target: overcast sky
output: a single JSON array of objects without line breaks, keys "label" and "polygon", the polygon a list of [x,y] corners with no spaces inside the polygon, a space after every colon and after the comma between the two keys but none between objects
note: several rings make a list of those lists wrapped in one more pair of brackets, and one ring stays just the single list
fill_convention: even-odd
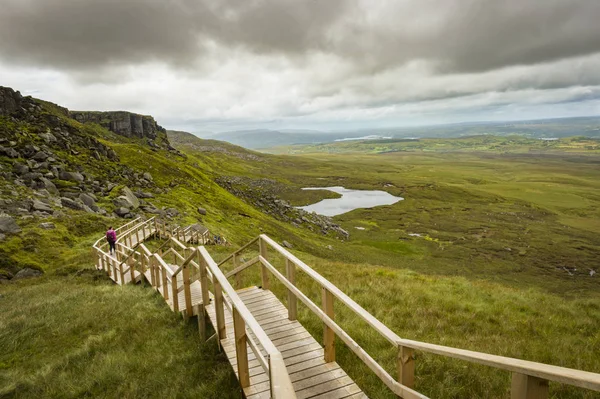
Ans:
[{"label": "overcast sky", "polygon": [[153,115],[164,127],[199,132],[262,128],[278,129],[287,128],[333,130],[432,124],[477,120],[511,120],[600,114],[600,0],[156,0],[0,0],[0,84],[78,110],[126,110]]}]

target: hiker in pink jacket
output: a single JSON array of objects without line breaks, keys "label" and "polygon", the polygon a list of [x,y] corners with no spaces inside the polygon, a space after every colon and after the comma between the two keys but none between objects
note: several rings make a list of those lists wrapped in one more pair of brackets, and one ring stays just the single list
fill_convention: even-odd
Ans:
[{"label": "hiker in pink jacket", "polygon": [[115,254],[115,243],[117,239],[116,233],[113,229],[111,225],[106,233],[106,237],[109,244],[109,253]]}]

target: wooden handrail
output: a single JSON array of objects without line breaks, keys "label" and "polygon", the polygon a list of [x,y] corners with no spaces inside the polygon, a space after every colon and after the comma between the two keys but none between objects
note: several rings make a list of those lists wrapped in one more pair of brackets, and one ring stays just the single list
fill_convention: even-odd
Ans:
[{"label": "wooden handrail", "polygon": [[[514,374],[534,377],[544,380],[559,382],[600,392],[600,374],[518,359],[505,357],[449,347],[401,338],[322,276],[266,235],[260,235],[261,239],[313,279],[325,290],[329,292],[375,329],[398,349],[407,348],[481,364],[512,372]],[[339,326],[311,301],[312,306],[305,302],[308,298],[262,256],[259,257],[261,264],[279,279],[293,295],[302,301],[329,327],[377,374],[381,377],[377,370],[382,366],[373,363],[359,355],[362,350]],[[407,389],[404,385],[388,379],[389,375],[382,369],[387,374],[383,380],[395,393],[400,395],[399,388]],[[411,390],[406,397],[423,397],[409,395],[421,395]]]},{"label": "wooden handrail", "polygon": [[397,341],[401,339],[398,335],[373,316],[334,285],[310,267],[296,257],[269,237],[263,234],[259,238],[264,240],[274,249],[293,263],[322,287],[326,289],[338,299],[356,313],[360,317],[370,325],[392,344],[396,345]]},{"label": "wooden handrail", "polygon": [[285,285],[287,289],[293,292],[300,301],[301,301],[327,325],[382,381],[391,391],[405,399],[427,399],[427,397],[399,383],[382,367],[355,341],[332,319],[303,293],[296,287],[292,284],[272,265],[263,257],[259,256],[260,262],[279,280]]},{"label": "wooden handrail", "polygon": [[454,358],[485,365],[509,371],[528,375],[548,380],[567,384],[596,391],[600,391],[600,374],[524,360],[449,347],[405,339],[400,339],[397,345],[404,346],[426,352]]},{"label": "wooden handrail", "polygon": [[[272,397],[277,398],[295,398],[296,396],[288,373],[281,354],[274,345],[260,326],[252,314],[243,302],[218,266],[203,246],[198,248],[200,255],[203,259],[208,269],[212,271],[214,280],[217,280],[222,290],[228,297],[234,311],[234,319],[238,316],[244,321],[244,329],[248,329],[252,332],[268,355],[268,368],[264,371],[269,373]],[[263,367],[267,365],[259,361]],[[239,332],[235,332],[237,337]],[[247,356],[244,352],[243,356]]]}]

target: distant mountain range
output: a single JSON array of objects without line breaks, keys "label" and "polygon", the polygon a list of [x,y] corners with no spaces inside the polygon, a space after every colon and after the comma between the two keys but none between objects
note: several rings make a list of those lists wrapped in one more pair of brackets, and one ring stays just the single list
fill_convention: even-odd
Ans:
[{"label": "distant mountain range", "polygon": [[257,149],[288,145],[325,143],[343,140],[362,140],[386,138],[451,138],[486,134],[499,136],[516,135],[539,138],[556,138],[574,136],[600,137],[600,117],[579,117],[569,118],[500,122],[475,122],[430,126],[365,129],[353,131],[332,132],[294,129],[276,130],[261,129],[224,132],[203,137],[217,140],[226,141],[246,148]]}]

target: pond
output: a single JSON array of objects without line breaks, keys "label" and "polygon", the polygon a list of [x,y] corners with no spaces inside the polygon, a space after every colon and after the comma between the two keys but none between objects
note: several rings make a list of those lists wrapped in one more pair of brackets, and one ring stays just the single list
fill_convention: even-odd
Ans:
[{"label": "pond", "polygon": [[394,196],[385,191],[377,190],[359,190],[347,189],[340,186],[334,187],[315,187],[303,188],[303,190],[328,190],[343,195],[339,198],[333,199],[325,199],[313,204],[297,208],[310,212],[314,212],[321,215],[328,216],[334,216],[346,213],[353,210],[361,208],[370,208],[383,205],[391,205],[405,199],[403,198]]}]

